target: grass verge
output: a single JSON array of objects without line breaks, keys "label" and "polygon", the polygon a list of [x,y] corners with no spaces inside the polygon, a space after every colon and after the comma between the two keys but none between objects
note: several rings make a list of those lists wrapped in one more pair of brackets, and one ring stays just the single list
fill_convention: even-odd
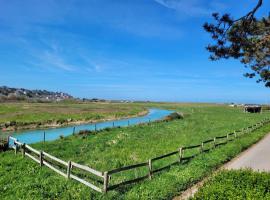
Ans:
[{"label": "grass verge", "polygon": [[192,200],[199,200],[203,199],[208,200],[216,199],[223,200],[235,200],[258,199],[270,199],[270,174],[266,172],[255,172],[251,170],[231,170],[229,171],[223,171],[219,172],[216,176],[212,178],[197,192]]}]

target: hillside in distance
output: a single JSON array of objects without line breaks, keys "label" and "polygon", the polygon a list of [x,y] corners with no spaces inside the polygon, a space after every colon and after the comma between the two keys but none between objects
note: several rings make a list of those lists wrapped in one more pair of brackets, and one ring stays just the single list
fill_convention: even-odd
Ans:
[{"label": "hillside in distance", "polygon": [[33,90],[21,88],[15,88],[4,86],[0,86],[0,101],[11,101],[26,100],[53,101],[59,101],[69,99],[74,99],[73,96],[67,93],[61,92],[55,92],[44,90]]}]

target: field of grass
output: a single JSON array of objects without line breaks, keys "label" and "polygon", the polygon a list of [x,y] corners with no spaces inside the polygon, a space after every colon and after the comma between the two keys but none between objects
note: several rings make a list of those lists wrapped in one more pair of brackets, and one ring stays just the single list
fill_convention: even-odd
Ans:
[{"label": "field of grass", "polygon": [[[38,149],[43,150],[64,160],[69,160],[88,165],[101,171],[113,169],[118,167],[147,161],[149,159],[175,150],[181,146],[196,144],[200,144],[201,141],[229,133],[234,130],[246,127],[260,121],[264,118],[269,116],[269,114],[244,114],[241,109],[219,105],[199,104],[157,104],[151,103],[143,106],[164,108],[184,112],[185,116],[184,120],[176,120],[168,122],[163,122],[124,128],[116,128],[108,131],[104,130],[94,135],[89,135],[85,137],[77,136],[72,136],[56,141],[31,145]],[[14,156],[14,152],[0,153],[0,191],[4,199],[17,198],[22,196],[26,193],[25,199],[82,199],[91,197],[93,199],[167,199],[175,196],[195,182],[201,179],[226,161],[230,159],[265,135],[270,129],[270,125],[266,125],[253,133],[242,137],[226,145],[220,147],[208,153],[202,154],[186,164],[170,167],[172,168],[154,176],[151,181],[147,180],[136,184],[124,187],[111,191],[107,194],[99,194],[95,192],[83,185],[73,181],[68,181],[64,178],[56,174],[45,167],[41,168],[35,163],[28,159],[23,159],[19,156]],[[115,183],[137,175],[145,173],[144,168],[134,173],[130,172],[120,175],[111,181]],[[156,163],[154,167],[163,166],[164,162]]]},{"label": "field of grass", "polygon": [[196,194],[193,200],[198,200],[205,199],[203,200],[212,199],[228,200],[257,199],[270,199],[270,173],[262,172],[256,172],[249,170],[233,170],[231,171],[223,171],[218,174],[206,183]]},{"label": "field of grass", "polygon": [[74,103],[61,102],[57,103],[0,103],[0,125],[8,122],[14,123],[18,126],[22,126],[33,123],[37,124],[56,123],[60,123],[76,121],[104,120],[109,119],[120,118],[130,116],[134,116],[147,110],[143,106],[136,104],[128,103]]}]

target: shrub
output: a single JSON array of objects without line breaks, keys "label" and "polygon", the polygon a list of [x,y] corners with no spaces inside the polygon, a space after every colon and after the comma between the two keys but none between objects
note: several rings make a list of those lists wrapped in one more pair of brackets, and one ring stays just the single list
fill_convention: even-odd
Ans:
[{"label": "shrub", "polygon": [[87,130],[80,130],[78,134],[80,135],[84,135],[95,134],[95,131]]},{"label": "shrub", "polygon": [[174,112],[169,115],[165,117],[165,121],[169,121],[177,119],[183,119],[184,117],[183,113],[175,112]]},{"label": "shrub", "polygon": [[62,135],[61,134],[59,138],[61,139],[63,139],[66,138]]}]

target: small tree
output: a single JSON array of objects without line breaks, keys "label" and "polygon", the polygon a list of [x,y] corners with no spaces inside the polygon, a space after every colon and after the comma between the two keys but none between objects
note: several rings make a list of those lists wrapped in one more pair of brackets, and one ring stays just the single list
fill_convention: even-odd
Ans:
[{"label": "small tree", "polygon": [[225,14],[221,15],[218,13],[213,13],[214,23],[205,23],[203,26],[206,31],[210,34],[213,40],[213,44],[209,44],[206,48],[211,53],[210,58],[212,60],[225,59],[232,58],[240,60],[247,68],[251,69],[251,72],[246,73],[245,76],[250,78],[257,77],[257,82],[264,82],[266,87],[270,87],[270,16],[257,19],[255,15],[258,10],[263,4],[263,0],[258,0],[257,5],[249,12],[245,15],[237,19],[233,19],[229,14]]}]

